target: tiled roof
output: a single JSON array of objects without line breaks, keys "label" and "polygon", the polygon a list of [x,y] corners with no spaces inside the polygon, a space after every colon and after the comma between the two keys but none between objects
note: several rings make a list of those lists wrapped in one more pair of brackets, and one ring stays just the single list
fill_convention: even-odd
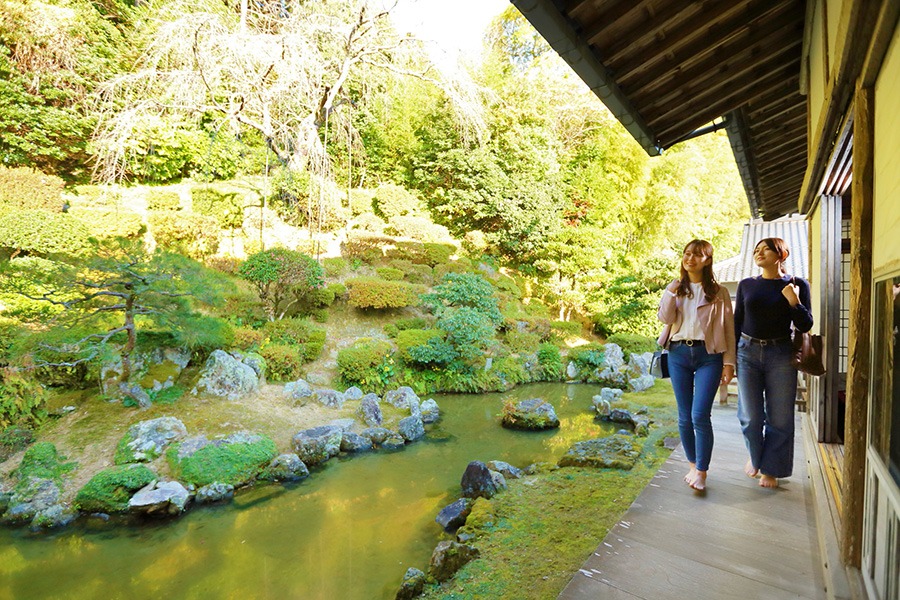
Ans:
[{"label": "tiled roof", "polygon": [[737,282],[745,278],[760,275],[760,270],[753,261],[753,251],[757,243],[764,238],[775,237],[784,239],[788,246],[790,253],[785,265],[788,273],[807,279],[809,274],[808,235],[808,223],[805,216],[794,214],[770,221],[755,219],[744,225],[740,254],[715,263],[713,269],[717,280],[722,283]]}]

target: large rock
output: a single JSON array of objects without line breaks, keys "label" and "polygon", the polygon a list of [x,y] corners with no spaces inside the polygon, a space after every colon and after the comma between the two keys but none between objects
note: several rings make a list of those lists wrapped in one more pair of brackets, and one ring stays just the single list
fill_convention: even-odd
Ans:
[{"label": "large rock", "polygon": [[340,409],[342,408],[345,399],[342,393],[332,389],[325,389],[316,391],[316,400],[323,406],[331,408]]},{"label": "large rock", "polygon": [[195,501],[200,504],[219,502],[233,498],[234,492],[234,486],[224,483],[218,482],[214,482],[198,488],[195,497]]},{"label": "large rock", "polygon": [[603,387],[601,391],[600,397],[610,403],[614,403],[620,399],[624,393],[622,389],[615,388]]},{"label": "large rock", "polygon": [[567,365],[566,370],[566,375],[569,380],[577,379],[579,372],[578,367],[574,361],[570,361]]},{"label": "large rock", "polygon": [[326,425],[338,427],[342,430],[342,432],[346,433],[352,430],[356,423],[355,419],[349,418],[345,418],[343,419],[337,419],[329,421]]},{"label": "large rock", "polygon": [[340,451],[351,453],[367,451],[373,449],[373,443],[371,439],[365,436],[356,434],[351,432],[344,432],[340,445]]},{"label": "large rock", "polygon": [[414,393],[412,389],[406,386],[402,386],[396,390],[391,390],[386,393],[384,399],[387,402],[400,409],[409,409],[409,399],[415,399],[418,403],[419,399],[418,396]]},{"label": "large rock", "polygon": [[579,442],[572,446],[558,462],[561,467],[570,466],[603,468],[611,468],[629,470],[633,467],[641,452],[641,446],[633,437],[620,434],[616,434],[603,438]]},{"label": "large rock", "polygon": [[339,427],[327,425],[301,431],[294,435],[292,439],[292,447],[296,453],[305,464],[311,466],[318,465],[339,454],[343,430]]},{"label": "large rock", "polygon": [[424,423],[434,423],[440,416],[440,411],[438,405],[433,398],[423,401],[420,407],[421,417]]},{"label": "large rock", "polygon": [[377,444],[382,444],[387,439],[394,436],[397,436],[396,432],[383,427],[369,427],[361,432],[361,435],[369,438],[373,442]]},{"label": "large rock", "polygon": [[383,421],[383,415],[379,403],[378,396],[374,394],[367,394],[361,399],[357,414],[368,427],[374,427],[382,425]]},{"label": "large rock", "polygon": [[137,462],[148,462],[158,458],[172,442],[179,441],[187,437],[187,430],[183,423],[175,417],[162,417],[155,419],[140,422],[130,427],[119,443],[115,455],[115,464],[123,464]]},{"label": "large rock", "polygon": [[649,417],[645,416],[635,416],[633,420],[634,432],[636,436],[645,437],[649,435],[650,425],[651,421]]},{"label": "large rock", "polygon": [[407,402],[410,413],[411,416],[420,419],[422,418],[422,413],[420,407],[420,403],[418,397],[407,396]]},{"label": "large rock", "polygon": [[147,516],[174,516],[182,513],[190,500],[191,494],[182,484],[176,481],[154,482],[134,494],[129,501],[129,509],[131,513]]},{"label": "large rock", "polygon": [[261,479],[272,481],[293,481],[300,480],[309,476],[309,470],[297,454],[289,453],[282,454],[274,458],[260,476]]},{"label": "large rock", "polygon": [[626,423],[633,424],[634,417],[629,410],[617,408],[618,409],[611,409],[608,419],[613,422]]},{"label": "large rock", "polygon": [[283,396],[289,400],[292,406],[304,406],[317,395],[311,389],[308,383],[302,379],[299,380],[285,384],[283,392]]},{"label": "large rock", "polygon": [[362,398],[364,394],[358,387],[353,386],[344,391],[344,395],[345,399],[349,401],[358,400]]},{"label": "large rock", "polygon": [[425,574],[418,569],[413,568],[409,568],[404,576],[402,583],[395,597],[395,600],[411,600],[419,596],[423,593],[426,580]]},{"label": "large rock", "polygon": [[425,435],[424,426],[422,421],[419,417],[413,416],[402,418],[398,425],[398,433],[407,441],[414,441],[419,439]]},{"label": "large rock", "polygon": [[601,395],[594,395],[592,399],[592,405],[599,418],[604,419],[608,418],[611,412],[610,402],[602,397]]},{"label": "large rock", "polygon": [[169,449],[166,454],[173,475],[181,481],[198,486],[202,486],[215,482],[225,483],[238,487],[252,482],[269,464],[277,454],[277,448],[269,438],[248,432],[241,432],[230,435],[225,438],[209,440],[204,436],[191,437]]},{"label": "large rock", "polygon": [[397,434],[393,434],[382,441],[380,445],[382,449],[389,450],[395,450],[404,449],[406,441],[403,437]]},{"label": "large rock", "polygon": [[611,387],[624,388],[627,382],[627,376],[625,372],[625,365],[624,356],[620,346],[614,343],[606,343],[603,347],[603,364],[594,372],[593,377],[597,382]]},{"label": "large rock", "polygon": [[26,483],[20,485],[10,494],[6,511],[0,520],[5,523],[23,523],[30,522],[39,514],[57,504],[61,493],[59,485],[51,479],[31,476]]},{"label": "large rock", "polygon": [[470,513],[475,500],[468,498],[462,498],[446,506],[440,511],[435,520],[440,525],[446,530],[451,531],[455,530],[465,524],[466,519]]},{"label": "large rock", "polygon": [[467,467],[461,479],[462,496],[473,499],[478,497],[491,498],[498,492],[506,489],[506,483],[503,475],[495,471],[491,471],[482,461],[472,461]]},{"label": "large rock", "polygon": [[252,367],[237,360],[229,354],[221,350],[215,350],[207,360],[201,372],[201,376],[192,393],[198,394],[202,393],[233,400],[243,398],[259,392],[259,378]]},{"label": "large rock", "polygon": [[644,391],[650,388],[654,385],[655,379],[652,374],[646,374],[638,377],[628,380],[629,391],[634,393]]},{"label": "large rock", "polygon": [[638,378],[644,375],[648,375],[653,353],[651,352],[644,353],[631,353],[626,368],[626,376],[630,379]]},{"label": "large rock", "polygon": [[489,470],[501,473],[505,479],[519,479],[522,475],[522,471],[506,462],[500,461],[489,461],[486,465]]},{"label": "large rock", "polygon": [[131,464],[113,467],[95,474],[86,485],[79,490],[74,499],[75,507],[84,512],[95,512],[110,513],[128,510],[128,502],[133,494],[150,483],[158,479],[155,473],[143,464]]},{"label": "large rock", "polygon": [[69,524],[77,518],[77,513],[69,506],[65,504],[57,503],[46,508],[38,512],[32,520],[30,526],[33,531],[44,529],[61,527]]},{"label": "large rock", "polygon": [[460,569],[466,564],[479,557],[480,553],[478,549],[472,546],[451,541],[441,541],[433,552],[429,567],[429,575],[438,581],[447,581]]},{"label": "large rock", "polygon": [[259,384],[264,384],[267,365],[263,356],[254,352],[246,352],[232,351],[230,354],[237,360],[249,366],[253,369],[257,376]]},{"label": "large rock", "polygon": [[553,407],[550,403],[538,398],[521,401],[510,410],[504,409],[501,422],[504,427],[515,429],[530,430],[540,430],[558,427],[560,423]]}]

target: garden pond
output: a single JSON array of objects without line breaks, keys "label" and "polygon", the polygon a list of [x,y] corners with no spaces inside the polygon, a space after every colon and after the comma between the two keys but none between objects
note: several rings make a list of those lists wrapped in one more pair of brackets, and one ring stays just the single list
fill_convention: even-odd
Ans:
[{"label": "garden pond", "polygon": [[[575,442],[614,433],[615,425],[594,420],[591,400],[601,386],[557,383],[524,385],[506,393],[436,396],[443,415],[424,439],[393,452],[381,451],[332,459],[299,484],[260,486],[237,495],[232,503],[194,508],[178,519],[130,525],[97,522],[78,524],[53,533],[32,534],[26,529],[0,529],[0,599],[25,599],[257,598],[321,600],[355,600],[392,599],[406,570],[411,566],[425,571],[436,542],[449,537],[434,520],[441,508],[459,498],[461,477],[469,461],[501,460],[522,468],[536,462],[554,462]],[[498,416],[505,400],[517,401],[540,396],[553,404],[561,422],[559,430],[528,432],[502,429]]]}]

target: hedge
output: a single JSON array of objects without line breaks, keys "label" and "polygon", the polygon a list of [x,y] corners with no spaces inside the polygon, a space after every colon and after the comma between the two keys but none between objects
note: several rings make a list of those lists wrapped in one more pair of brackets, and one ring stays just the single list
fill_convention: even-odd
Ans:
[{"label": "hedge", "polygon": [[393,184],[386,184],[378,187],[372,200],[372,205],[376,214],[386,219],[407,215],[413,215],[422,212],[422,206],[419,200],[404,188]]},{"label": "hedge", "polygon": [[407,329],[398,331],[396,338],[398,353],[403,360],[409,362],[415,362],[409,354],[410,349],[418,346],[427,345],[432,338],[443,338],[446,334],[442,330],[436,329]]},{"label": "hedge", "polygon": [[69,210],[69,214],[84,222],[94,236],[98,238],[133,237],[141,235],[144,230],[144,224],[141,216],[129,210],[118,210],[114,208],[105,207],[97,208],[75,207]]},{"label": "hedge", "polygon": [[400,281],[392,281],[371,277],[361,277],[346,281],[350,287],[348,300],[351,306],[358,308],[399,308],[418,304],[420,295],[425,292],[424,286]]},{"label": "hedge", "polygon": [[161,210],[177,211],[181,209],[180,195],[175,192],[167,191],[156,189],[152,189],[147,192],[146,200],[147,204],[147,209],[152,211]]},{"label": "hedge", "polygon": [[60,253],[78,255],[87,253],[91,247],[89,241],[90,233],[86,225],[74,217],[63,213],[54,213],[37,210],[21,210],[0,217],[0,245],[24,252],[42,254]]},{"label": "hedge", "polygon": [[0,165],[0,214],[15,211],[29,209],[37,209],[52,212],[61,212],[65,203],[62,197],[64,181],[55,175],[49,175],[27,167],[8,168]]},{"label": "hedge", "polygon": [[172,213],[172,211],[153,211],[148,214],[148,218],[153,236],[159,246],[185,254],[195,259],[200,259],[216,253],[219,243],[219,223],[213,218],[206,216],[190,213]]},{"label": "hedge", "polygon": [[450,238],[449,232],[447,228],[436,224],[426,217],[410,216],[396,216],[391,218],[385,230],[387,234],[410,238],[418,241],[427,242],[435,242]]}]

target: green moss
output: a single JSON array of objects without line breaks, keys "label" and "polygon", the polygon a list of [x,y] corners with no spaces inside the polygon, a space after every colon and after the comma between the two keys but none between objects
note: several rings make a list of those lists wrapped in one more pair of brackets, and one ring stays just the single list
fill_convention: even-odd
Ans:
[{"label": "green moss", "polygon": [[198,450],[188,457],[178,459],[178,450],[181,444],[173,445],[167,452],[167,459],[174,475],[181,481],[201,486],[216,482],[220,482],[238,486],[253,480],[277,454],[277,449],[273,441],[265,436],[256,441],[241,443],[212,443]]},{"label": "green moss", "polygon": [[148,467],[141,465],[128,465],[115,467],[98,473],[75,495],[75,507],[86,512],[116,512],[126,510],[128,505],[128,501],[135,492],[158,478]]},{"label": "green moss", "polygon": [[54,445],[48,442],[40,442],[34,444],[26,451],[18,468],[14,472],[14,476],[21,482],[27,482],[29,478],[33,477],[58,481],[66,474],[78,467],[76,462],[63,462],[67,459],[58,453]]}]

